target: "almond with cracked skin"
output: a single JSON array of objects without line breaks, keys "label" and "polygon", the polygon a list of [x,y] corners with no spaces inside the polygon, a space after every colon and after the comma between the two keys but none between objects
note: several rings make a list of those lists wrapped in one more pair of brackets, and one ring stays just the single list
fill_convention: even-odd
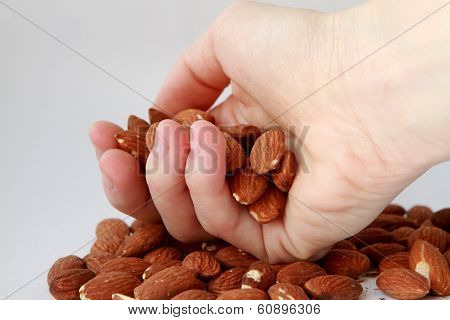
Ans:
[{"label": "almond with cracked skin", "polygon": [[155,142],[156,132],[159,122],[156,122],[152,124],[146,132],[145,139],[146,145],[148,150],[151,151],[153,148]]},{"label": "almond with cracked skin", "polygon": [[250,167],[246,167],[242,170],[240,170],[233,175],[229,180],[230,191],[237,202],[244,205],[248,205],[253,203],[261,197],[265,191],[269,183],[268,179],[264,176],[255,173]]},{"label": "almond with cracked skin", "polygon": [[395,204],[390,204],[386,206],[386,208],[380,213],[385,214],[392,214],[402,216],[404,215],[406,211],[402,206]]},{"label": "almond with cracked skin", "polygon": [[393,241],[394,241],[400,244],[407,246],[409,237],[414,231],[416,230],[410,227],[401,227],[399,228],[398,228],[393,231],[392,232]]},{"label": "almond with cracked skin", "polygon": [[249,288],[251,289],[234,289],[223,293],[217,297],[217,300],[268,300],[269,298],[266,292],[263,291],[259,289]]},{"label": "almond with cracked skin", "polygon": [[163,225],[158,224],[154,224],[144,229],[138,231],[134,233],[130,236],[126,238],[117,250],[116,256],[121,257],[138,256],[142,255],[163,242],[165,237],[165,229]]},{"label": "almond with cracked skin", "polygon": [[108,235],[103,235],[102,237],[97,239],[93,244],[90,250],[90,253],[98,255],[107,254],[115,254],[118,249],[122,244],[123,243],[125,238],[121,236],[112,235],[106,236]]},{"label": "almond with cracked skin", "polygon": [[117,142],[120,149],[130,154],[134,157],[139,160],[141,167],[145,167],[146,162],[149,154],[146,144],[145,137],[145,133],[143,132],[140,133],[133,130],[127,130],[125,131],[121,131],[115,134],[115,138]]},{"label": "almond with cracked skin", "polygon": [[130,115],[128,118],[128,120],[127,129],[131,131],[142,132],[146,132],[150,126],[150,124],[146,121],[134,115]]},{"label": "almond with cracked skin", "polygon": [[360,252],[368,256],[373,263],[377,264],[385,257],[395,253],[402,252],[406,251],[406,250],[405,246],[395,243],[376,243],[365,247],[360,250]]},{"label": "almond with cracked skin", "polygon": [[265,174],[272,170],[276,168],[281,160],[285,150],[285,136],[283,131],[279,129],[272,129],[262,134],[255,142],[250,154],[250,160],[252,169],[257,173],[261,174]]},{"label": "almond with cracked skin", "polygon": [[392,231],[400,227],[405,226],[411,227],[414,228],[416,227],[416,223],[403,217],[403,216],[391,214],[380,214],[368,227],[372,228],[373,227],[383,228],[384,229],[388,231]]},{"label": "almond with cracked skin", "polygon": [[55,299],[60,300],[79,300],[79,290],[81,286],[90,280],[95,277],[95,273],[90,270],[86,269],[70,269],[59,272],[55,278],[50,282],[49,287],[50,292]]},{"label": "almond with cracked skin", "polygon": [[409,219],[416,222],[418,225],[422,224],[425,220],[430,219],[431,219],[433,212],[429,207],[418,205],[416,205],[409,209],[406,216],[408,220]]},{"label": "almond with cracked skin", "polygon": [[414,244],[417,240],[424,240],[428,242],[440,250],[440,252],[445,252],[447,245],[447,233],[443,230],[439,228],[435,227],[421,227],[413,232],[410,236],[408,240],[408,247],[411,249]]},{"label": "almond with cracked skin", "polygon": [[225,139],[226,147],[225,153],[226,161],[226,171],[229,173],[235,171],[243,166],[246,160],[246,156],[244,150],[240,144],[227,133],[223,133]]},{"label": "almond with cracked skin", "polygon": [[150,263],[142,259],[134,257],[124,257],[120,258],[117,258],[106,263],[102,267],[98,273],[101,274],[112,272],[127,272],[132,274],[140,278],[143,274],[146,269],[150,266]]},{"label": "almond with cracked skin", "polygon": [[384,229],[380,228],[367,228],[362,230],[354,236],[347,240],[351,242],[356,246],[360,248],[371,244],[383,242],[391,242],[393,238],[392,237],[392,233]]},{"label": "almond with cracked skin", "polygon": [[196,277],[195,273],[183,267],[178,266],[174,266],[163,270],[153,275],[147,279],[133,291],[137,300],[154,300],[169,299],[187,290],[194,289],[203,289],[205,284]]},{"label": "almond with cracked skin", "polygon": [[86,283],[79,290],[81,300],[112,300],[112,295],[117,293],[132,297],[134,289],[142,283],[137,277],[125,272],[111,272],[97,276]]},{"label": "almond with cracked skin", "polygon": [[280,283],[274,285],[269,288],[268,293],[272,300],[309,300],[309,298],[302,288],[299,286],[287,283]]},{"label": "almond with cracked skin", "polygon": [[288,265],[280,270],[277,276],[277,283],[288,283],[301,286],[310,279],[321,276],[326,275],[326,271],[321,267],[315,263],[306,261],[299,261]]},{"label": "almond with cracked skin", "polygon": [[246,273],[246,268],[233,268],[225,271],[216,278],[212,280],[208,283],[208,291],[214,294],[219,295],[227,291],[240,288],[244,274]]},{"label": "almond with cracked skin", "polygon": [[194,289],[190,290],[188,290],[181,293],[173,297],[171,300],[216,300],[216,295],[213,294],[204,290]]},{"label": "almond with cracked skin", "polygon": [[400,268],[409,268],[409,252],[400,252],[398,253],[393,254],[386,256],[388,257],[383,258],[379,264],[378,269],[380,273],[385,271],[389,269]]},{"label": "almond with cracked skin", "polygon": [[445,296],[450,294],[450,282],[449,266],[445,258],[438,249],[426,241],[422,240],[417,240],[414,244],[410,252],[409,259],[409,267],[429,280],[433,294],[441,296]]},{"label": "almond with cracked skin", "polygon": [[276,274],[274,269],[269,263],[262,261],[256,261],[250,266],[243,277],[241,288],[243,289],[254,288],[259,289],[265,291],[273,285],[276,281]]},{"label": "almond with cracked skin", "polygon": [[238,267],[247,268],[253,263],[258,260],[255,257],[233,246],[228,246],[218,251],[214,256],[219,260],[221,264],[228,268],[233,268]]},{"label": "almond with cracked skin", "polygon": [[62,257],[58,259],[54,262],[52,266],[49,270],[47,276],[47,283],[50,284],[50,283],[60,272],[71,269],[81,269],[85,268],[85,261],[79,257],[74,255],[70,255],[68,256]]},{"label": "almond with cracked skin", "polygon": [[84,257],[84,260],[86,263],[87,268],[96,273],[98,273],[103,265],[110,261],[114,259],[116,257],[112,254],[108,253],[104,253],[100,254],[91,253]]},{"label": "almond with cracked skin", "polygon": [[144,256],[143,259],[151,264],[168,262],[174,260],[181,260],[182,256],[182,255],[181,251],[176,248],[167,246],[164,246],[151,251]]},{"label": "almond with cracked skin", "polygon": [[356,279],[361,276],[365,274],[369,269],[371,265],[369,258],[365,255],[357,251],[353,250],[337,249],[332,249],[323,259],[323,266],[328,274],[341,275],[349,277]]},{"label": "almond with cracked skin", "polygon": [[393,269],[389,269],[381,273],[376,282],[379,289],[388,295],[396,299],[406,300],[419,299],[428,294],[430,287],[428,280],[421,275],[411,270],[403,268],[395,268]]},{"label": "almond with cracked skin", "polygon": [[179,112],[172,117],[173,120],[178,122],[179,123],[184,126],[189,127],[195,122],[201,120],[203,120],[208,121],[214,124],[215,120],[213,116],[207,112],[204,111],[199,109],[186,109]]},{"label": "almond with cracked skin", "polygon": [[362,286],[355,280],[349,277],[338,275],[324,275],[309,280],[304,284],[304,288],[308,295],[315,299],[324,300],[354,300],[358,299],[363,290]]},{"label": "almond with cracked skin", "polygon": [[246,125],[240,124],[242,125],[228,126],[220,126],[221,131],[228,133],[231,137],[240,143],[247,154],[250,152],[257,138],[261,135],[261,131],[257,127],[250,125]]},{"label": "almond with cracked skin", "polygon": [[182,266],[191,271],[197,274],[204,279],[211,279],[217,277],[221,272],[221,268],[220,263],[211,253],[203,251],[195,251],[186,256],[182,262]]},{"label": "almond with cracked skin", "polygon": [[269,185],[261,197],[256,201],[248,206],[249,213],[257,222],[261,224],[265,224],[275,220],[281,216],[285,211],[287,199],[287,195],[274,186],[273,185]]},{"label": "almond with cracked skin", "polygon": [[122,294],[114,293],[112,296],[112,300],[137,300],[133,298]]},{"label": "almond with cracked skin", "polygon": [[342,240],[338,242],[331,248],[334,249],[338,249],[353,250],[357,250],[356,246],[354,244],[347,240]]},{"label": "almond with cracked skin", "polygon": [[115,218],[111,218],[109,219],[105,219],[99,222],[96,227],[96,234],[97,238],[113,236],[124,238],[129,235],[130,231],[129,227],[128,226],[123,220]]},{"label": "almond with cracked skin", "polygon": [[145,280],[149,278],[153,275],[161,271],[174,266],[180,266],[182,265],[182,261],[176,260],[171,260],[173,261],[169,261],[160,263],[155,263],[153,264],[145,270],[143,276],[142,275],[143,280]]},{"label": "almond with cracked skin", "polygon": [[170,117],[166,114],[165,113],[160,111],[153,108],[149,108],[148,110],[148,114],[150,122],[150,124],[155,124],[153,123],[159,122],[163,120],[170,119]]},{"label": "almond with cracked skin", "polygon": [[446,208],[438,211],[433,214],[431,218],[431,221],[433,225],[440,228],[445,231],[450,232],[450,208]]},{"label": "almond with cracked skin", "polygon": [[272,176],[273,182],[278,189],[283,192],[288,192],[292,185],[296,176],[296,171],[297,165],[295,155],[290,151],[285,151],[279,164],[277,168],[272,172]]}]

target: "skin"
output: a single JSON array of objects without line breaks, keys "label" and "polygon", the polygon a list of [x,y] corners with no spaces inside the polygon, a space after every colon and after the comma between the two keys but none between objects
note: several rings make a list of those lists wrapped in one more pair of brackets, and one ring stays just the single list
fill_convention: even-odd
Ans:
[{"label": "skin", "polygon": [[[450,107],[449,41],[450,19],[450,6],[440,10],[401,36],[397,36],[443,5],[446,1],[371,1],[343,12],[327,14],[311,11],[279,7],[248,2],[239,2],[226,9],[200,39],[186,51],[172,69],[155,102],[154,107],[172,115],[188,106],[208,110],[226,86],[231,85],[232,95],[212,112],[218,124],[250,123],[259,126],[275,124],[290,132],[294,150],[303,163],[290,192],[284,218],[261,226],[232,198],[225,180],[225,143],[217,128],[205,121],[196,121],[188,133],[172,120],[162,121],[157,130],[155,146],[147,163],[148,176],[136,176],[136,162],[131,156],[118,149],[113,136],[121,128],[108,122],[97,122],[90,128],[90,136],[98,154],[106,195],[114,207],[139,219],[156,222],[162,219],[170,233],[180,241],[198,241],[218,237],[269,262],[291,261],[295,259],[316,259],[324,255],[334,243],[355,234],[368,225],[393,198],[432,166],[450,159]],[[214,167],[213,172],[203,170],[200,164]]]}]

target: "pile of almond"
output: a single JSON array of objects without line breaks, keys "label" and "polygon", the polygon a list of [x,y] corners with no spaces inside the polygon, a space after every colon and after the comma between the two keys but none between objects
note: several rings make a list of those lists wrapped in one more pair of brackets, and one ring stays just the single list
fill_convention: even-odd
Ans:
[{"label": "pile of almond", "polygon": [[449,269],[450,255],[450,207],[434,213],[428,207],[416,206],[407,211],[397,205],[389,205],[372,224],[356,235],[337,243],[327,255],[317,262],[299,261],[288,264],[271,264],[258,260],[251,255],[220,240],[209,242],[186,244],[172,238],[161,224],[150,224],[135,220],[130,227],[121,219],[107,219],[100,222],[96,229],[96,239],[88,255],[83,258],[71,255],[57,260],[48,272],[48,282],[51,294],[57,299],[96,299],[115,300],[136,299],[140,300],[157,299],[189,300],[236,299],[255,300],[358,299],[364,288],[359,284],[364,276],[378,275],[377,286],[386,294],[397,299],[419,299],[427,295],[446,296],[450,294],[450,273]]},{"label": "pile of almond", "polygon": [[[226,167],[229,185],[233,196],[238,203],[248,207],[248,211],[255,220],[262,224],[270,222],[278,218],[284,213],[287,199],[287,194],[295,178],[297,166],[295,155],[286,148],[284,132],[278,128],[265,131],[251,125],[238,125],[234,126],[220,127],[226,141]],[[120,148],[134,156],[143,170],[150,152],[154,146],[156,130],[160,121],[170,118],[167,115],[154,109],[149,109],[150,123],[134,115],[129,116],[127,130],[117,133],[116,139]],[[207,112],[197,109],[188,109],[175,114],[171,119],[188,128],[196,121],[203,120],[215,123],[214,117]]]}]

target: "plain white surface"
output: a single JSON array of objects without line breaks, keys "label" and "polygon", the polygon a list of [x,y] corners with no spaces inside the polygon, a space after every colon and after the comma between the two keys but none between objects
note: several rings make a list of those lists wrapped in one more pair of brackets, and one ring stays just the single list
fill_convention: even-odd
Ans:
[{"label": "plain white surface", "polygon": [[[46,271],[56,258],[73,253],[83,256],[89,247],[81,247],[93,238],[95,225],[101,219],[112,216],[123,217],[110,206],[103,194],[96,159],[87,135],[89,124],[103,118],[123,125],[129,113],[145,116],[149,102],[96,67],[92,63],[96,64],[151,100],[155,96],[168,70],[179,54],[202,33],[218,13],[232,1],[176,1],[46,0],[36,1],[14,0],[0,0],[0,215],[0,241],[1,257],[0,298],[4,298],[40,274],[41,275],[8,298],[15,299],[49,299],[46,282]],[[449,205],[450,183],[450,163],[445,163],[431,170],[401,194],[396,201],[406,206],[422,203],[438,209]],[[362,1],[299,0],[295,1],[272,1],[272,3],[330,11],[346,8]],[[9,6],[89,59],[91,64],[3,4]]]}]

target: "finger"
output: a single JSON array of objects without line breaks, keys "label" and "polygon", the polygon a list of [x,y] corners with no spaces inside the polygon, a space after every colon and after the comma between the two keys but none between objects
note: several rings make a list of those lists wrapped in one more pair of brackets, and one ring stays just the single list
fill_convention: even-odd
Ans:
[{"label": "finger", "polygon": [[216,57],[213,47],[211,33],[209,30],[190,48],[185,52],[172,69],[167,78],[156,100],[157,107],[171,116],[183,109],[190,108],[208,109],[214,102],[228,84],[229,80]]},{"label": "finger", "polygon": [[186,128],[171,120],[164,120],[158,125],[155,145],[148,159],[146,175],[148,185],[155,204],[169,233],[175,238],[180,241],[189,242],[204,240],[212,238],[209,234],[207,234],[199,223],[195,214],[194,208],[185,181],[185,173],[186,161],[190,150],[189,141],[189,132]]},{"label": "finger", "polygon": [[103,184],[106,195],[110,202],[116,209],[137,219],[150,222],[155,222],[161,219],[151,199],[145,180],[143,176],[138,175],[138,164],[135,158],[123,151],[115,149],[110,149],[101,156],[99,165],[103,176]]},{"label": "finger", "polygon": [[248,214],[246,209],[240,206],[232,197],[225,179],[225,141],[223,136],[215,126],[205,121],[197,121],[191,127],[191,150],[188,160],[186,176],[186,180],[199,222],[207,232],[224,240],[262,259],[266,257],[260,225]]},{"label": "finger", "polygon": [[98,160],[106,150],[118,148],[118,146],[115,137],[116,133],[122,130],[122,128],[112,123],[105,121],[96,121],[89,129],[89,135],[92,142],[96,151],[97,156]]}]

